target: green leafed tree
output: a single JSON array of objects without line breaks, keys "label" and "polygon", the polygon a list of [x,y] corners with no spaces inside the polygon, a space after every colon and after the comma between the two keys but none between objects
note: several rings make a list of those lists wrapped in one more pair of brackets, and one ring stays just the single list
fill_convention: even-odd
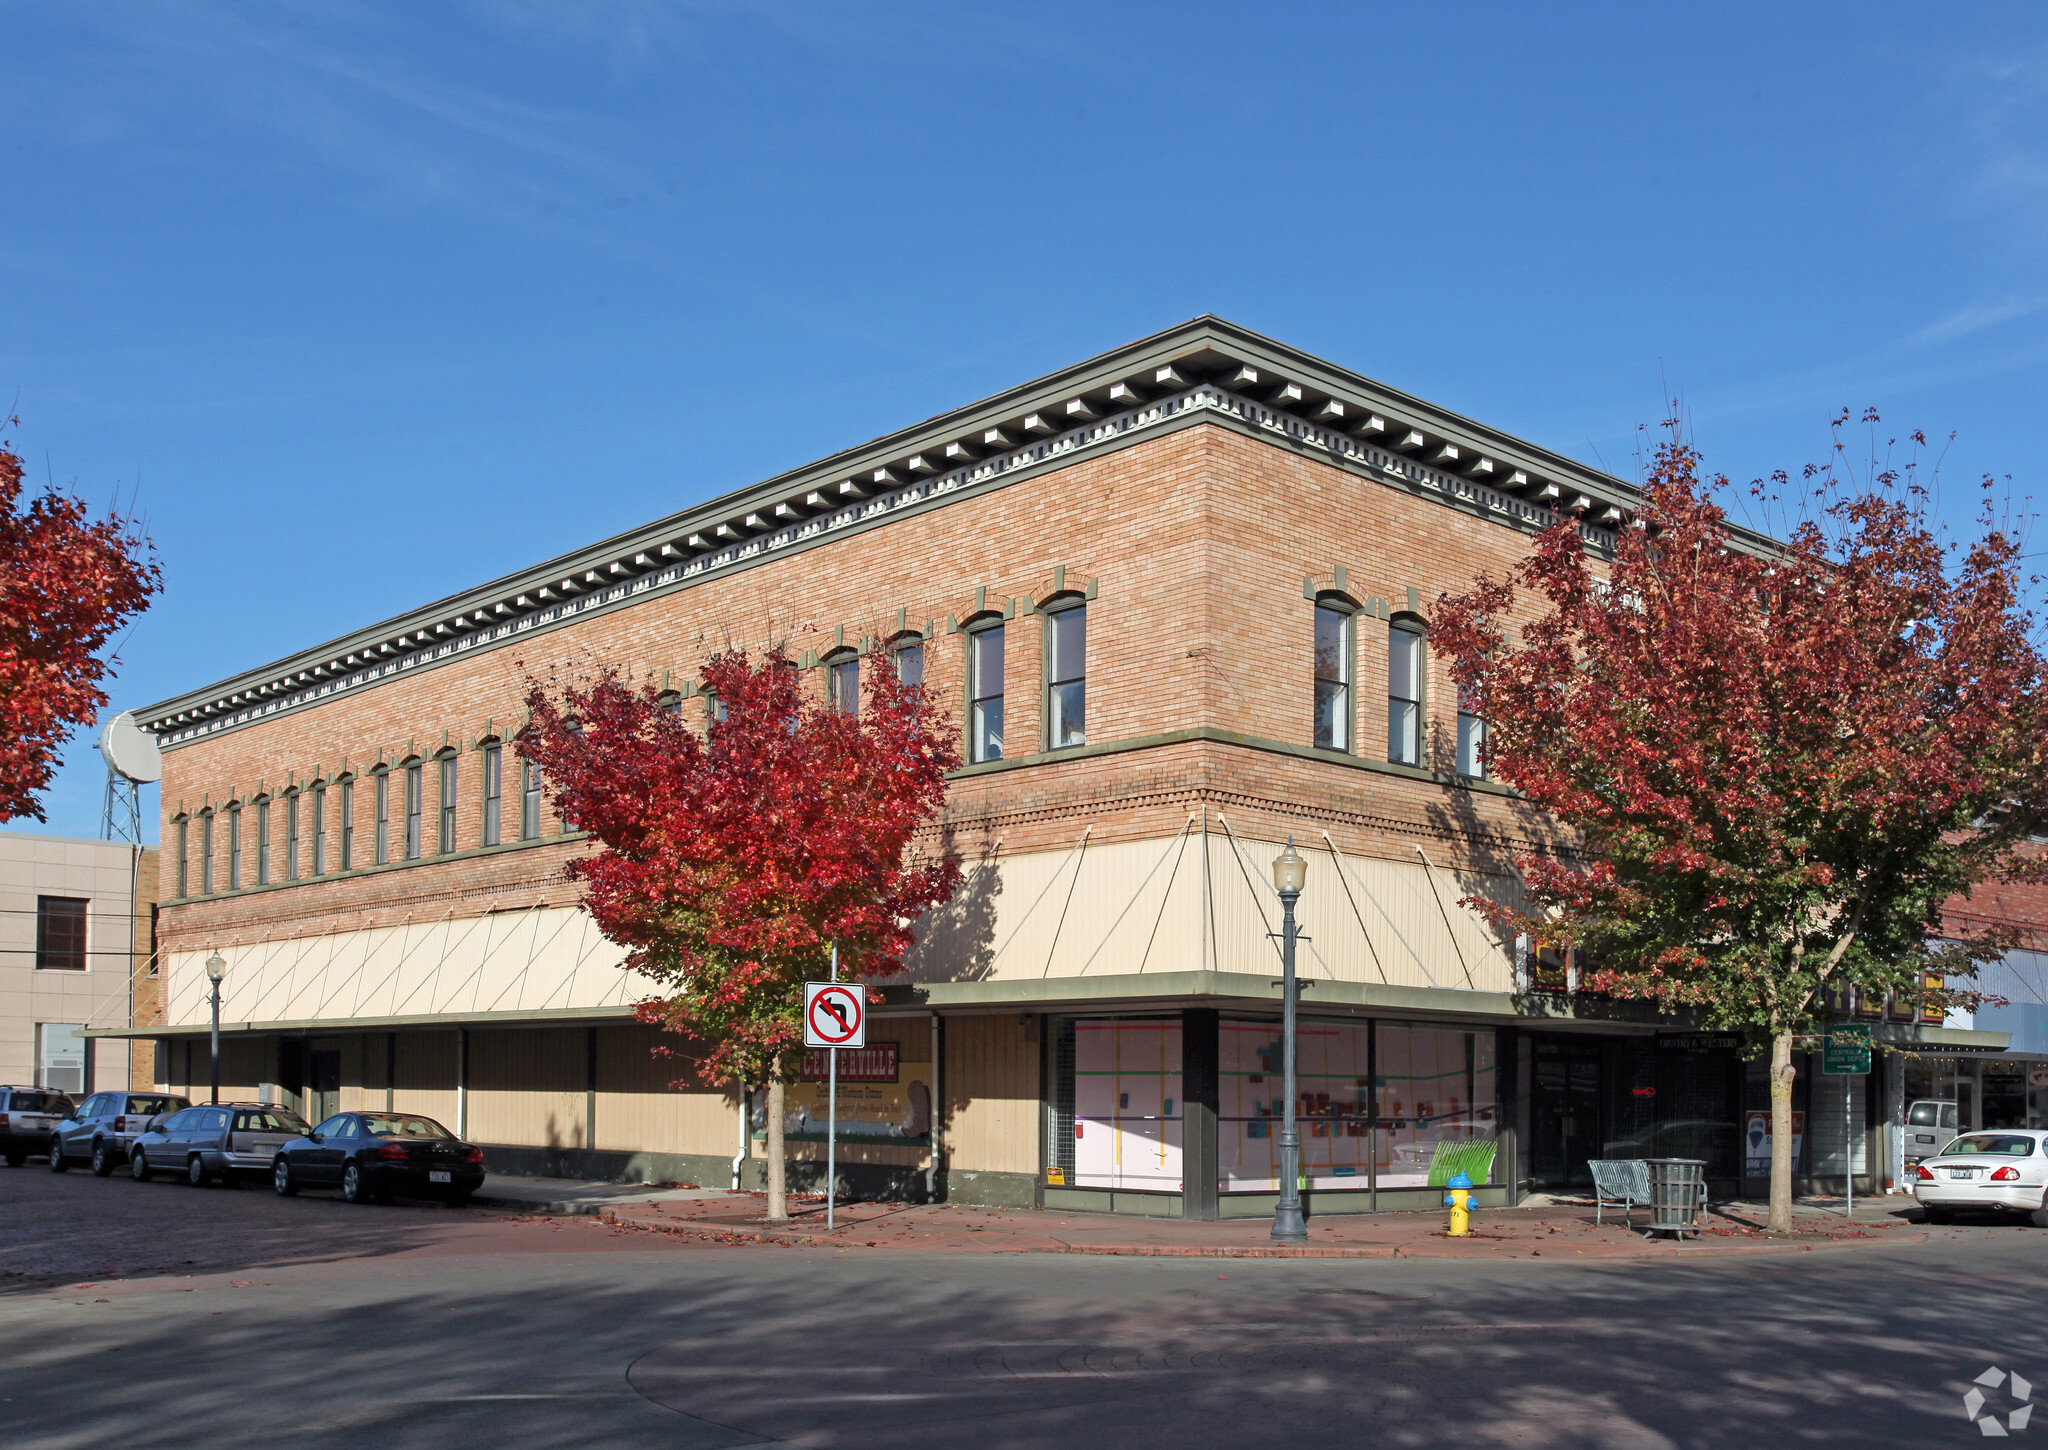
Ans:
[{"label": "green leafed tree", "polygon": [[[1431,638],[1449,653],[1453,677],[1486,722],[1485,768],[1576,834],[1576,850],[1520,859],[1526,906],[1514,911],[1472,903],[1543,946],[1585,950],[1588,988],[1692,1014],[1705,1027],[1743,1032],[1770,1057],[1770,1229],[1791,1228],[1794,1044],[1824,1029],[1849,991],[1868,1001],[1918,997],[1929,971],[1961,984],[1933,997],[1937,1004],[1972,1000],[1966,982],[2008,944],[1994,935],[1959,944],[1939,939],[1942,902],[1990,878],[2014,879],[2040,869],[2018,850],[2048,815],[2043,749],[2042,663],[2021,596],[2020,545],[1986,515],[1968,543],[1947,542],[1932,525],[1911,465],[1853,477],[1837,463],[1809,469],[1798,493],[1811,507],[1778,547],[1737,536],[1714,499],[1727,480],[1702,481],[1698,454],[1673,436],[1649,469],[1637,526],[1621,531],[1611,562],[1593,560],[1572,522],[1554,524],[1510,573],[1440,602]],[[1796,486],[1781,474],[1756,492],[1780,503]]]}]

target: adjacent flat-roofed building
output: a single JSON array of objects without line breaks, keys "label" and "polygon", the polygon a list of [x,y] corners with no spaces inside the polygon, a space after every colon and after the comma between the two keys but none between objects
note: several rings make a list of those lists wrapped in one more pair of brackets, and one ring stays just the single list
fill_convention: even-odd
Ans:
[{"label": "adjacent flat-roofed building", "polygon": [[[1304,1147],[1320,1210],[1437,1201],[1424,1185],[1466,1168],[1496,1201],[1527,1183],[1572,1182],[1604,1144],[1671,1124],[1664,1150],[1694,1146],[1734,1177],[1746,1081],[1728,1046],[1610,1004],[1587,1011],[1568,966],[1526,962],[1459,899],[1513,894],[1512,854],[1546,846],[1549,828],[1478,770],[1483,723],[1467,715],[1428,640],[1431,601],[1523,556],[1535,530],[1564,517],[1600,552],[1628,522],[1635,493],[1621,481],[1215,318],[1202,318],[810,466],[137,713],[163,742],[165,1008],[158,1064],[171,1086],[205,1083],[208,955],[225,959],[226,1080],[244,1097],[271,1087],[313,1115],[362,1104],[431,1112],[487,1146],[496,1168],[719,1182],[760,1169],[734,1095],[668,1088],[681,1067],[630,1014],[646,991],[580,909],[562,868],[581,851],[516,755],[527,679],[607,664],[661,680],[698,711],[697,669],[718,648],[785,646],[823,696],[868,669],[913,670],[955,710],[964,753],[939,836],[966,864],[964,890],[931,920],[848,1075],[845,1163],[862,1186],[895,1193],[1201,1215],[1269,1212],[1276,1183],[1278,954],[1270,861],[1290,835],[1311,860],[1302,912]],[[792,1092],[795,1153],[819,1158],[820,1091]]]}]

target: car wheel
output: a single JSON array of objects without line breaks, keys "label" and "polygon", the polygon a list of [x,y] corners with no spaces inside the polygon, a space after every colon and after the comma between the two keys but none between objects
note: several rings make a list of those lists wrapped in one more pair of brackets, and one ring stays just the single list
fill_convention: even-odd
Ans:
[{"label": "car wheel", "polygon": [[345,1170],[342,1185],[344,1199],[352,1203],[365,1203],[370,1201],[371,1193],[366,1177],[358,1164],[350,1163]]},{"label": "car wheel", "polygon": [[2031,1211],[2024,1216],[2033,1227],[2048,1229],[2048,1204],[2044,1204],[2043,1208]]},{"label": "car wheel", "polygon": [[129,1158],[130,1178],[139,1183],[145,1183],[151,1180],[152,1174],[142,1150],[138,1147],[130,1150]]},{"label": "car wheel", "polygon": [[1924,1222],[1931,1225],[1943,1225],[1952,1221],[1952,1210],[1945,1207],[1926,1206],[1922,1210]]},{"label": "car wheel", "polygon": [[52,1172],[61,1173],[67,1171],[69,1165],[63,1152],[61,1140],[54,1135],[50,1142],[48,1153],[49,1165]]},{"label": "car wheel", "polygon": [[297,1194],[298,1188],[288,1161],[281,1157],[274,1161],[272,1180],[273,1188],[277,1195],[289,1197]]},{"label": "car wheel", "polygon": [[114,1169],[116,1160],[111,1150],[105,1142],[101,1141],[94,1144],[91,1159],[92,1172],[97,1176],[104,1177],[110,1176]]},{"label": "car wheel", "polygon": [[186,1182],[193,1187],[206,1187],[212,1177],[199,1155],[193,1155],[187,1159]]}]

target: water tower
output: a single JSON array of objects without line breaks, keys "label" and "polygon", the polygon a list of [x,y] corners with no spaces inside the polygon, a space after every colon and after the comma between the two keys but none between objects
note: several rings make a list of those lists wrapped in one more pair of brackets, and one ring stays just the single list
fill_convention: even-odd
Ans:
[{"label": "water tower", "polygon": [[98,749],[107,766],[101,833],[101,840],[124,840],[139,846],[143,842],[139,800],[139,786],[158,781],[162,773],[161,753],[155,736],[138,725],[132,712],[124,711],[109,720],[99,735]]}]

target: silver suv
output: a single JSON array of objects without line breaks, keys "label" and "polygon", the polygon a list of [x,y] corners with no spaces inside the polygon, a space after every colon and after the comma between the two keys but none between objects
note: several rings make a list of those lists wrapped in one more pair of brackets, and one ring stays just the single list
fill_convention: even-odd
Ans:
[{"label": "silver suv", "polygon": [[1959,1131],[1959,1104],[1952,1100],[1915,1100],[1908,1105],[1907,1119],[1903,1134],[1903,1157],[1908,1166],[1923,1159],[1938,1156]]},{"label": "silver suv", "polygon": [[56,1126],[50,1136],[50,1165],[53,1171],[64,1172],[73,1161],[87,1161],[96,1175],[105,1177],[126,1160],[132,1142],[159,1117],[189,1106],[188,1098],[164,1093],[109,1091],[91,1095]]},{"label": "silver suv", "polygon": [[72,1111],[72,1100],[62,1092],[31,1087],[0,1085],[0,1155],[9,1167],[21,1167],[29,1156],[47,1153],[52,1130]]}]

